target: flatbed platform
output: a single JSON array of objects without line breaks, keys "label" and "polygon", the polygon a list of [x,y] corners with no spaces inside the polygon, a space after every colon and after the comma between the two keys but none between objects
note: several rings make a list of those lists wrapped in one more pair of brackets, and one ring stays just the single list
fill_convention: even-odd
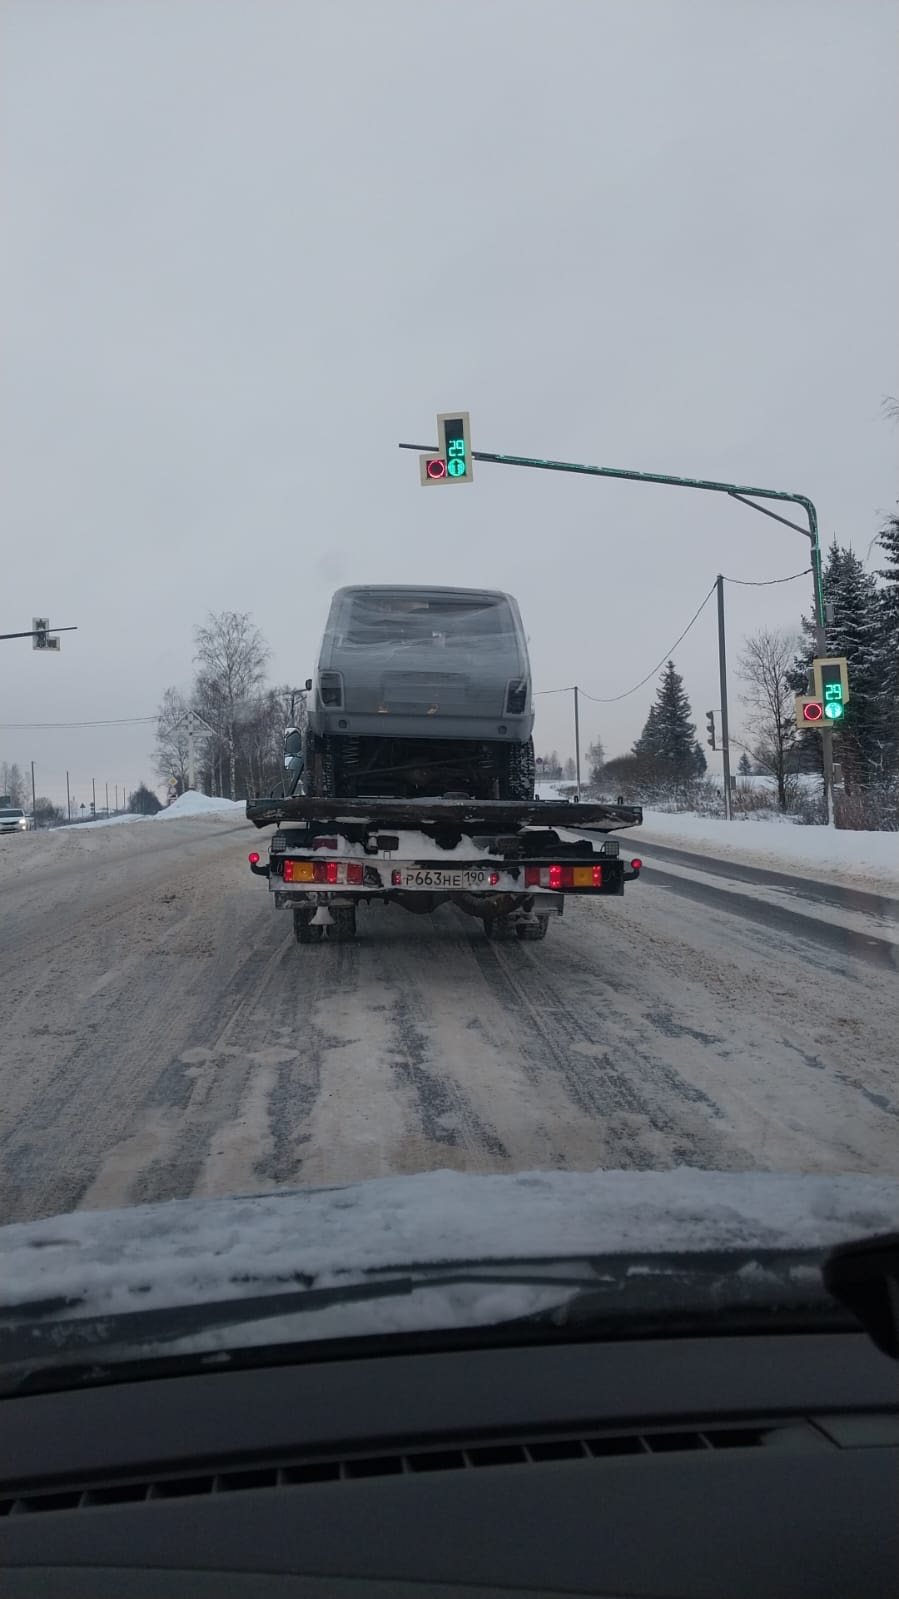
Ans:
[{"label": "flatbed platform", "polygon": [[378,828],[417,829],[432,823],[452,823],[465,831],[483,829],[564,828],[589,831],[609,832],[640,826],[643,820],[642,807],[595,801],[573,803],[553,801],[488,801],[440,797],[415,799],[375,798],[339,799],[305,795],[247,800],[246,815],[257,828],[294,823],[298,824],[371,821]]}]

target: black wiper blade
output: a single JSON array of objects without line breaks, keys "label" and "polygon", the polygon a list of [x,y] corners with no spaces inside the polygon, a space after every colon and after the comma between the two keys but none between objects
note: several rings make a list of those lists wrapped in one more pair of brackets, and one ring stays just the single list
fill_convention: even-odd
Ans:
[{"label": "black wiper blade", "polygon": [[[512,1263],[508,1269],[489,1263],[482,1266],[462,1264],[444,1269],[412,1268],[400,1275],[372,1275],[361,1281],[316,1288],[304,1286],[217,1301],[91,1316],[71,1314],[61,1319],[45,1315],[46,1307],[77,1309],[78,1301],[37,1302],[0,1313],[0,1369],[52,1359],[55,1366],[70,1356],[82,1361],[86,1355],[105,1361],[121,1350],[133,1353],[135,1346],[173,1343],[192,1336],[361,1302],[403,1297],[421,1290],[472,1285],[582,1289],[595,1280],[586,1262],[580,1262],[580,1271],[561,1271],[552,1263],[545,1263],[541,1271]],[[42,1312],[38,1321],[22,1319]]]}]

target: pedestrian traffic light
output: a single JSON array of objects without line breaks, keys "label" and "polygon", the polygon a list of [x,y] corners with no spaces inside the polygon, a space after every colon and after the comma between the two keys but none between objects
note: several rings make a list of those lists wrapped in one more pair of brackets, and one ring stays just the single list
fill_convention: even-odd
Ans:
[{"label": "pedestrian traffic light", "polygon": [[813,677],[816,696],[822,703],[824,716],[831,725],[841,720],[845,714],[845,709],[849,696],[847,660],[843,656],[830,658],[816,658],[813,662]]},{"label": "pedestrian traffic light", "polygon": [[420,456],[420,471],[422,484],[471,482],[473,477],[469,414],[465,412],[439,414],[437,418],[438,428],[438,448],[434,455]]},{"label": "pedestrian traffic light", "polygon": [[809,696],[797,696],[795,698],[795,717],[796,725],[800,730],[816,726],[826,725],[823,701]]},{"label": "pedestrian traffic light", "polygon": [[714,711],[706,711],[707,725],[707,742],[712,749],[716,749]]}]

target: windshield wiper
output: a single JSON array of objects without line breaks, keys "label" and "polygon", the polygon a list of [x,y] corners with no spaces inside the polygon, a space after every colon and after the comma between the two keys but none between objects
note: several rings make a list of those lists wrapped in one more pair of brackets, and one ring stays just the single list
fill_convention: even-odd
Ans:
[{"label": "windshield wiper", "polygon": [[[105,1314],[78,1314],[88,1296],[66,1301],[32,1301],[0,1312],[0,1385],[8,1387],[38,1369],[135,1360],[136,1354],[209,1334],[361,1303],[408,1297],[414,1293],[457,1288],[533,1288],[554,1294],[549,1306],[485,1323],[451,1319],[442,1332],[529,1333],[546,1338],[680,1335],[700,1329],[728,1332],[766,1327],[831,1329],[857,1325],[853,1317],[832,1298],[822,1282],[820,1253],[756,1250],[501,1262],[474,1261],[370,1271],[362,1280],[314,1287],[311,1279],[294,1278],[289,1288],[190,1304]],[[272,1340],[280,1348],[296,1342],[290,1336]]]}]

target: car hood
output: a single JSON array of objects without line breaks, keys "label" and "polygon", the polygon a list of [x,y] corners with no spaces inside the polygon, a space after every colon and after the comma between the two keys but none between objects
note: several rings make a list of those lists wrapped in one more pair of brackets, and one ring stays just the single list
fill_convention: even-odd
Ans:
[{"label": "car hood", "polygon": [[16,1306],[52,1305],[81,1316],[196,1305],[251,1296],[301,1277],[308,1283],[359,1282],[372,1271],[463,1262],[549,1261],[584,1256],[680,1255],[686,1252],[823,1251],[834,1244],[894,1229],[899,1218],[899,1180],[878,1177],[705,1172],[683,1169],[666,1172],[525,1173],[507,1176],[475,1176],[447,1171],[245,1197],[177,1201],[114,1211],[86,1211],[0,1228],[0,1308],[14,1315]]}]

